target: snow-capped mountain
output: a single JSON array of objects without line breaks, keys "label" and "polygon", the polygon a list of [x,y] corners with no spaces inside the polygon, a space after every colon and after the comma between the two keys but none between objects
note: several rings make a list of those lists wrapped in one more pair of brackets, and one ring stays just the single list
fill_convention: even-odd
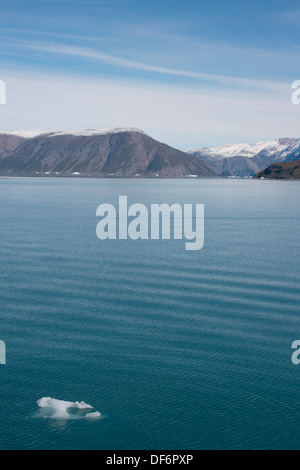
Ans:
[{"label": "snow-capped mountain", "polygon": [[292,139],[293,142],[284,150],[281,152],[280,156],[280,160],[289,162],[299,160],[300,158],[300,139]]},{"label": "snow-capped mountain", "polygon": [[202,149],[198,149],[187,152],[191,154],[201,153],[202,156],[212,157],[218,159],[230,158],[235,157],[241,157],[252,158],[256,156],[261,155],[262,153],[266,156],[279,155],[284,151],[290,146],[294,144],[297,139],[284,138],[276,140],[264,142],[260,142],[253,144],[242,143],[224,146],[211,147],[207,147]]},{"label": "snow-capped mountain", "polygon": [[193,155],[209,163],[216,171],[220,175],[249,176],[253,176],[260,171],[264,170],[273,163],[287,161],[293,161],[300,158],[300,139],[290,138],[281,138],[281,139],[263,142],[259,142],[254,144],[247,144],[243,143],[223,146],[204,148],[187,152],[188,154]]},{"label": "snow-capped mountain", "polygon": [[142,130],[136,128],[124,127],[104,127],[102,128],[97,128],[81,130],[69,131],[63,131],[50,129],[44,130],[24,130],[4,131],[0,131],[0,135],[10,135],[19,137],[29,139],[41,136],[45,136],[49,137],[69,135],[74,136],[93,136],[111,134],[115,134],[125,132],[136,132],[140,133],[145,134]]},{"label": "snow-capped mountain", "polygon": [[80,176],[103,177],[107,176],[112,177],[134,177],[138,176],[149,177],[161,176],[166,177],[186,177],[191,175],[204,176],[216,176],[215,171],[204,161],[189,155],[153,139],[142,131],[134,128],[115,128],[108,127],[75,131],[38,130],[24,131],[0,132],[0,175],[5,176],[67,176],[76,177]]}]

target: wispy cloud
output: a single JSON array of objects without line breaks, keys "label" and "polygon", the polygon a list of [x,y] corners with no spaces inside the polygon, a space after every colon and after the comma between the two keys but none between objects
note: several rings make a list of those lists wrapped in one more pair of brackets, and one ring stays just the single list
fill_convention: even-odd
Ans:
[{"label": "wispy cloud", "polygon": [[56,38],[73,39],[77,40],[94,41],[98,41],[103,40],[103,38],[95,36],[81,35],[73,35],[69,34],[57,33],[49,31],[45,31],[28,29],[6,28],[0,28],[0,32],[9,33],[15,33],[23,35],[27,35],[44,36],[49,38],[51,37]]},{"label": "wispy cloud", "polygon": [[163,67],[155,65],[107,54],[101,51],[83,47],[79,47],[62,44],[33,43],[23,44],[24,48],[51,54],[79,57],[85,59],[90,59],[118,66],[137,70],[141,71],[174,76],[214,83],[230,86],[247,87],[259,89],[267,89],[270,91],[275,91],[282,92],[286,90],[286,83],[273,81],[260,80],[250,79],[232,76],[213,74],[203,72],[199,72]]},{"label": "wispy cloud", "polygon": [[1,76],[8,84],[8,104],[1,109],[6,127],[38,127],[75,128],[108,125],[140,127],[160,140],[185,148],[245,141],[265,140],[286,135],[297,136],[299,125],[299,109],[291,104],[291,82],[300,78],[298,60],[300,48],[298,29],[300,18],[300,9],[288,10],[297,2],[277,2],[270,12],[269,2],[216,2],[194,2],[194,8],[187,9],[184,2],[163,2],[156,0],[150,2],[115,0],[35,0],[28,2],[3,0],[1,7],[0,52],[2,57]]},{"label": "wispy cloud", "polygon": [[[106,73],[111,71],[111,66],[119,67],[113,71],[120,74],[128,69],[155,74],[158,81],[160,75],[163,80],[169,76],[193,80],[219,85],[257,88],[263,90],[283,90],[284,83],[290,83],[298,77],[298,69],[299,45],[291,44],[288,48],[281,44],[269,44],[265,47],[242,43],[221,41],[203,38],[200,34],[196,37],[189,34],[174,26],[174,22],[166,23],[163,29],[160,24],[153,24],[150,20],[137,24],[115,20],[115,23],[105,23],[100,30],[91,28],[90,34],[79,34],[84,31],[70,29],[51,30],[44,29],[0,28],[2,40],[0,46],[1,51],[7,50],[19,53],[24,50],[26,53],[43,52],[39,55],[32,55],[35,62],[48,67],[51,61],[46,62],[48,56],[79,58],[86,61],[85,74],[98,73],[94,65],[98,62],[108,66],[100,68]],[[59,64],[66,70],[70,70],[76,61],[70,60]]]},{"label": "wispy cloud", "polygon": [[71,129],[110,126],[124,126],[141,128],[157,139],[179,148],[196,148],[202,146],[234,143],[239,141],[252,142],[272,139],[285,136],[295,137],[299,136],[299,108],[291,104],[290,97],[264,94],[254,91],[232,89],[225,94],[222,90],[213,89],[202,91],[196,86],[174,86],[149,83],[133,83],[124,79],[114,80],[99,80],[53,75],[32,74],[6,71],[3,75],[7,85],[7,104],[2,111],[6,130],[20,128],[42,128]]}]

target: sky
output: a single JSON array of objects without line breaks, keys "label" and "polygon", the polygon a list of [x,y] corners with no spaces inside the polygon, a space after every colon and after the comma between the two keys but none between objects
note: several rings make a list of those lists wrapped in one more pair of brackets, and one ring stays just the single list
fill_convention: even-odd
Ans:
[{"label": "sky", "polygon": [[185,150],[241,142],[251,143],[283,137],[300,137],[300,107],[291,103],[292,82],[300,79],[300,6],[298,0],[271,1],[219,0],[212,1],[194,0],[154,0],[150,2],[136,0],[1,0],[0,21],[0,79],[6,82],[6,105],[0,105],[0,130],[31,129],[46,129],[71,130],[110,126],[140,128],[156,139]]}]

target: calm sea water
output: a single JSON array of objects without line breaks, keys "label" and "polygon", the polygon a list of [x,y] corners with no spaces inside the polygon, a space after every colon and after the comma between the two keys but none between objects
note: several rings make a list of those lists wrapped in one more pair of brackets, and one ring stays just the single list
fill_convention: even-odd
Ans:
[{"label": "calm sea water", "polygon": [[[0,337],[7,345],[7,366],[0,366],[0,449],[105,449],[109,450],[142,449],[300,449],[300,409],[299,402],[300,368],[291,363],[291,343],[300,338],[299,183],[244,180],[134,180],[40,179],[0,179],[0,320]],[[198,252],[185,251],[183,241],[99,241],[96,237],[96,207],[105,202],[117,204],[119,195],[127,195],[130,203],[205,203],[206,240],[204,249]],[[102,419],[96,421],[40,419],[37,415],[36,400],[46,396],[66,400],[84,400],[102,413]]]}]

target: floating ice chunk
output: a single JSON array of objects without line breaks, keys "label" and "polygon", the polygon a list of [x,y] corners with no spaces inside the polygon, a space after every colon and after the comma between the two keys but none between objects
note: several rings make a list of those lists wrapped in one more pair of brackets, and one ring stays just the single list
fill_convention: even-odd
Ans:
[{"label": "floating ice chunk", "polygon": [[85,415],[85,418],[90,418],[90,419],[92,418],[93,419],[101,417],[101,413],[97,411],[98,412],[88,413]]},{"label": "floating ice chunk", "polygon": [[50,397],[43,397],[37,401],[37,406],[42,409],[50,412],[45,417],[56,419],[96,418],[100,417],[101,413],[98,412],[88,413],[84,415],[80,414],[74,414],[74,410],[90,410],[94,407],[82,401],[78,402],[79,401],[73,402],[55,399]]}]

